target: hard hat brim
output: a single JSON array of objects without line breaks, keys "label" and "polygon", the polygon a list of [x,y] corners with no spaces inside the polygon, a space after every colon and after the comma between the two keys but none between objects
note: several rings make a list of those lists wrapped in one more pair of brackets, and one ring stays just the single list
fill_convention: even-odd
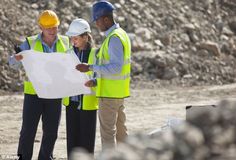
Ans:
[{"label": "hard hat brim", "polygon": [[55,23],[57,24],[49,25],[44,25],[39,23],[39,26],[46,29],[51,28],[58,27],[60,24],[60,22]]},{"label": "hard hat brim", "polygon": [[[85,32],[80,33],[76,32],[78,33],[72,32],[66,32],[66,35],[70,37],[79,36],[83,34],[83,33],[87,33]],[[90,31],[87,32],[90,33]]]},{"label": "hard hat brim", "polygon": [[78,33],[70,32],[66,32],[66,35],[70,37],[76,36],[80,36],[79,35]]}]

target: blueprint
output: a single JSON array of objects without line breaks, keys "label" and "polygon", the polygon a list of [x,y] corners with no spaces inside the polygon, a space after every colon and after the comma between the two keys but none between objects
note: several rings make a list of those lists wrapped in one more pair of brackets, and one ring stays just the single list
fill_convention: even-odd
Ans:
[{"label": "blueprint", "polygon": [[46,98],[50,99],[67,97],[82,94],[90,94],[91,92],[90,88],[89,88],[84,85],[89,79],[87,75],[75,69],[75,66],[80,63],[81,63],[74,53],[56,53],[58,52],[52,53],[44,53],[31,50],[27,50],[19,53],[23,55],[22,63],[29,79],[32,83],[37,94],[41,98]]}]

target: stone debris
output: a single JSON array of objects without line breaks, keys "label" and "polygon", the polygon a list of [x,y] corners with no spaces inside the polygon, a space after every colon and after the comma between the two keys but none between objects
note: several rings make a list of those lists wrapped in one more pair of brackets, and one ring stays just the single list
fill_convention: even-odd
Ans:
[{"label": "stone debris", "polygon": [[[209,109],[205,109],[201,112],[197,112],[194,117],[189,117],[186,122],[182,122],[177,126],[166,130],[166,129],[151,135],[138,134],[130,136],[126,139],[125,143],[121,144],[115,149],[111,149],[105,150],[99,153],[96,160],[162,160],[236,160],[236,116],[235,118],[236,111],[236,102],[231,101],[223,101],[215,107]],[[84,153],[80,152],[79,153],[86,157],[85,160],[94,160]],[[73,160],[80,160],[76,156]]]},{"label": "stone debris", "polygon": [[[169,84],[186,86],[199,85],[218,85],[232,83],[236,83],[236,74],[235,70],[236,66],[236,49],[235,20],[236,12],[235,8],[236,4],[236,0],[180,0],[176,1],[170,0],[154,0],[150,1],[132,0],[127,1],[123,0],[110,0],[116,6],[115,17],[116,21],[129,33],[131,39],[132,47],[132,79],[133,84],[138,81],[147,81],[159,84]],[[0,69],[1,73],[0,80],[0,89],[14,91],[21,91],[24,77],[23,70],[17,71],[10,69],[7,63],[9,55],[14,55],[13,44],[19,44],[23,41],[25,37],[38,33],[37,18],[40,12],[45,9],[50,9],[55,10],[61,20],[61,24],[59,29],[61,34],[65,34],[71,21],[76,18],[81,17],[89,21],[91,20],[90,12],[91,6],[94,1],[70,0],[56,0],[52,1],[46,0],[0,0],[0,25],[1,29],[0,34],[1,39],[0,48]],[[103,38],[101,33],[95,28],[95,24],[91,22],[92,34],[98,47]],[[171,61],[171,65],[169,65],[168,61]]]}]

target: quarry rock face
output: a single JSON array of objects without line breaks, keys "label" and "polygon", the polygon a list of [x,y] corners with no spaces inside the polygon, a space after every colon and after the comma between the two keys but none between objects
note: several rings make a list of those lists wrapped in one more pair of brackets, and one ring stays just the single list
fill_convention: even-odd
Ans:
[{"label": "quarry rock face", "polygon": [[[132,46],[132,83],[139,81],[151,81],[158,84],[168,84],[188,86],[208,84],[214,84],[218,85],[232,83],[236,82],[236,74],[235,70],[236,66],[236,19],[236,1],[228,0],[197,0],[193,1],[189,0],[180,0],[174,1],[168,0],[164,1],[160,0],[147,1],[135,0],[130,1],[120,0],[110,0],[116,6],[115,19],[128,33],[130,37]],[[10,68],[8,64],[8,57],[14,53],[13,45],[22,43],[26,37],[39,33],[39,28],[37,25],[37,18],[40,12],[46,9],[50,9],[55,10],[61,20],[61,24],[59,28],[61,34],[65,34],[71,21],[76,18],[84,18],[90,22],[91,18],[90,12],[93,1],[67,0],[57,0],[53,1],[43,0],[1,0],[0,5],[0,25],[1,29],[0,34],[1,39],[0,48],[0,72],[0,89],[11,91],[22,91],[22,84],[25,74],[23,69],[16,71]],[[103,34],[96,29],[95,24],[91,22],[92,32],[97,48],[101,45]]]}]

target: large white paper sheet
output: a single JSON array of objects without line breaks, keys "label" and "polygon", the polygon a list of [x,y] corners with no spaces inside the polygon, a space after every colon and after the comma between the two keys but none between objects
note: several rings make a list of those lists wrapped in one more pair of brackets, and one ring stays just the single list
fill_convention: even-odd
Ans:
[{"label": "large white paper sheet", "polygon": [[85,73],[82,73],[75,69],[75,66],[80,62],[76,55],[72,53],[65,54],[63,53],[42,53],[35,51],[31,50],[27,50],[20,53],[23,57],[22,62],[27,75],[29,79],[32,83],[36,92],[39,97],[51,99],[56,98],[60,98],[82,94],[90,94],[91,92],[90,88],[87,87],[83,84],[90,79],[88,77]]}]

